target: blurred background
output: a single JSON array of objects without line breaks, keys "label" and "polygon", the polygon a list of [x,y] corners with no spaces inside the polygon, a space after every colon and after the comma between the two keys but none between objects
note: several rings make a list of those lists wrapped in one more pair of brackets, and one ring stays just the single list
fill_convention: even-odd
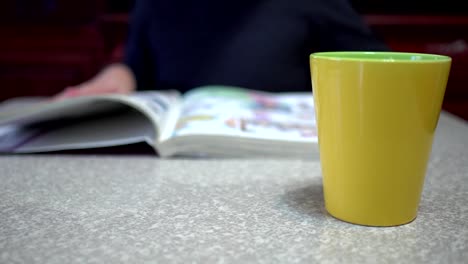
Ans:
[{"label": "blurred background", "polygon": [[[90,78],[106,64],[121,60],[127,29],[129,15],[134,0],[0,0],[0,101],[16,96],[52,95],[70,85],[74,85]],[[399,51],[435,53],[448,55],[453,58],[451,74],[443,106],[445,110],[468,120],[468,86],[465,75],[468,76],[468,1],[452,0],[437,1],[433,0],[419,1],[397,0],[350,0],[355,8],[363,17],[375,33],[393,49]]]}]

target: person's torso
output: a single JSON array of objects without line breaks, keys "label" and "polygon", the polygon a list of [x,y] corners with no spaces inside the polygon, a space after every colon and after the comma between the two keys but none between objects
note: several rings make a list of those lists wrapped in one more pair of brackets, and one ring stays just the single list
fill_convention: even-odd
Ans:
[{"label": "person's torso", "polygon": [[304,17],[282,3],[288,1],[180,1],[155,1],[150,4],[152,9],[147,32],[150,46],[150,55],[155,63],[153,71],[157,88],[172,88],[184,91],[197,86],[214,84],[233,85],[254,89],[274,91],[295,90],[306,90],[311,89],[308,63],[311,46],[308,27]]}]

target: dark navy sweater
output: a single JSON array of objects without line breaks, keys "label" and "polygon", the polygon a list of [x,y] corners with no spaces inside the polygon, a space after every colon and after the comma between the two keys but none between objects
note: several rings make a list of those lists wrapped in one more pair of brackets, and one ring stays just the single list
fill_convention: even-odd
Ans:
[{"label": "dark navy sweater", "polygon": [[137,0],[132,14],[130,32],[126,47],[125,62],[132,70],[137,80],[137,89],[177,89],[183,92],[196,86],[216,84],[240,86],[253,89],[272,91],[310,90],[309,54],[318,51],[349,50],[387,50],[386,46],[374,37],[358,15],[346,0],[184,0]]}]

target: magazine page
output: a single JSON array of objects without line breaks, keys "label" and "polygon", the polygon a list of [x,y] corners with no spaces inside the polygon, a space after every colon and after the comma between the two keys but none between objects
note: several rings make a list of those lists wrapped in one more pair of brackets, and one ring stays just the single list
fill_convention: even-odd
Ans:
[{"label": "magazine page", "polygon": [[129,106],[144,112],[149,118],[157,123],[167,112],[172,104],[180,99],[180,94],[175,91],[150,91],[146,92],[137,92],[130,95],[122,95],[114,94],[78,97],[69,99],[55,100],[45,97],[40,98],[34,97],[23,97],[10,99],[0,104],[0,125],[8,125],[13,124],[18,125],[22,125],[60,119],[75,118],[113,111],[120,108]]},{"label": "magazine page", "polygon": [[67,150],[88,149],[118,146],[140,143],[146,143],[151,146],[154,146],[156,136],[156,132],[151,123],[142,113],[130,108],[120,111],[116,111],[109,113],[89,116],[84,118],[77,118],[64,121],[58,121],[48,122],[27,126],[6,126],[0,127],[0,152],[7,153],[26,153],[43,152]]},{"label": "magazine page", "polygon": [[303,92],[297,93],[283,93],[275,94],[243,89],[235,87],[217,86],[209,86],[195,89],[184,96],[180,117],[173,133],[173,137],[210,135],[215,136],[225,136],[299,142],[317,142],[317,134],[312,93]]},{"label": "magazine page", "polygon": [[129,103],[134,107],[144,113],[153,123],[157,125],[158,137],[162,135],[166,131],[172,129],[171,124],[172,120],[175,120],[179,117],[175,114],[179,112],[181,96],[179,92],[174,90],[169,90],[165,91],[151,91],[137,92],[129,96]]},{"label": "magazine page", "polygon": [[[178,93],[169,91],[161,92],[138,92],[129,96],[117,95],[96,96],[70,99],[51,102],[32,100],[25,98],[12,100],[0,106],[0,110],[3,120],[11,120],[6,125],[0,126],[0,152],[36,152],[105,147],[131,144],[141,142],[154,146],[160,130],[164,126],[167,113],[171,110],[171,104],[176,104],[180,98]],[[29,116],[26,114],[35,109]],[[37,101],[32,104],[26,102]],[[11,119],[12,115],[17,119]],[[22,106],[23,110],[17,107]]]}]

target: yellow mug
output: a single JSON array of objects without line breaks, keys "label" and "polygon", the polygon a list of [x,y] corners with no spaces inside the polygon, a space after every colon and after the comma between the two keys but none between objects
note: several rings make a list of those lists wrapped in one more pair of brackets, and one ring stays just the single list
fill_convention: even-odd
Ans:
[{"label": "yellow mug", "polygon": [[440,112],[451,64],[451,57],[428,54],[389,52],[322,52],[311,54],[310,58],[312,82],[318,131],[320,155],[323,179],[325,205],[328,212],[336,218],[352,223],[371,226],[394,226],[412,222],[416,217],[435,130]]}]

